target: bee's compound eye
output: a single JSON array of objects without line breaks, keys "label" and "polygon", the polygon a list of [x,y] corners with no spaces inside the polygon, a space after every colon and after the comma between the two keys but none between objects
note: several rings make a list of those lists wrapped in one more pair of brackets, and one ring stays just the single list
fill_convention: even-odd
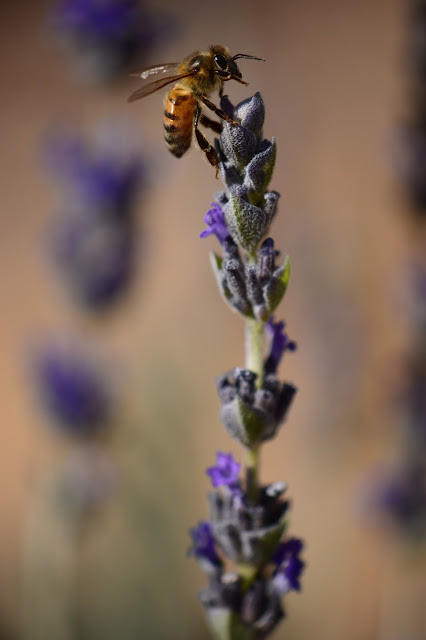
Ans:
[{"label": "bee's compound eye", "polygon": [[228,66],[228,62],[226,58],[221,54],[215,54],[214,56],[214,60],[218,67],[223,70],[227,70]]}]

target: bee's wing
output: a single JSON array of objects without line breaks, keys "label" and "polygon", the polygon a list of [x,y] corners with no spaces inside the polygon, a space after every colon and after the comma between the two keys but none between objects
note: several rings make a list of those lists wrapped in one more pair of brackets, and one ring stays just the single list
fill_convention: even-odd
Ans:
[{"label": "bee's wing", "polygon": [[170,72],[177,69],[179,63],[165,63],[163,64],[157,65],[153,67],[147,67],[135,70],[130,73],[131,76],[135,76],[140,77],[144,79],[148,78],[151,75],[156,74],[162,72]]},{"label": "bee's wing", "polygon": [[138,89],[128,97],[128,102],[133,102],[144,97],[149,95],[162,88],[168,84],[176,82],[183,78],[187,77],[192,76],[198,73],[197,69],[185,73],[160,79],[152,82]]}]

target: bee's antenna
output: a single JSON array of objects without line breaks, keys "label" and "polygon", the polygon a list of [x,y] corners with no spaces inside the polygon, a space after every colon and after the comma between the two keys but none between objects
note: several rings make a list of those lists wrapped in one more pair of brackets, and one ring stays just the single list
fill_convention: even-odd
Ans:
[{"label": "bee's antenna", "polygon": [[252,59],[252,60],[265,61],[265,59],[259,57],[251,56],[253,55],[241,54],[236,54],[233,58],[234,61],[239,58]]}]

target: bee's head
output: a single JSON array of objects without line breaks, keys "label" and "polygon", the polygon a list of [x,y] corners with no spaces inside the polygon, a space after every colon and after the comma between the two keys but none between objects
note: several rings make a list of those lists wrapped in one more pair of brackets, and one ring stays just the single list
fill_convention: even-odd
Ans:
[{"label": "bee's head", "polygon": [[238,54],[232,57],[226,47],[219,46],[212,47],[211,50],[215,67],[214,72],[216,74],[224,81],[233,79],[243,84],[249,84],[242,80],[242,75],[238,68],[235,60],[239,58],[245,58],[257,60],[262,60],[264,59],[244,54]]}]

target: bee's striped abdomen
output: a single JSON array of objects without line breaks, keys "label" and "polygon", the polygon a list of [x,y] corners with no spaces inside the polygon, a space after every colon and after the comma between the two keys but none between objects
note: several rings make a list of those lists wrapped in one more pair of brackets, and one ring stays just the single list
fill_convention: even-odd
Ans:
[{"label": "bee's striped abdomen", "polygon": [[173,88],[168,94],[165,100],[164,107],[164,129],[165,139],[170,151],[177,157],[181,157],[187,150],[190,146],[192,138],[192,132],[195,113],[197,106],[197,101],[193,94],[183,89],[177,88]]}]

